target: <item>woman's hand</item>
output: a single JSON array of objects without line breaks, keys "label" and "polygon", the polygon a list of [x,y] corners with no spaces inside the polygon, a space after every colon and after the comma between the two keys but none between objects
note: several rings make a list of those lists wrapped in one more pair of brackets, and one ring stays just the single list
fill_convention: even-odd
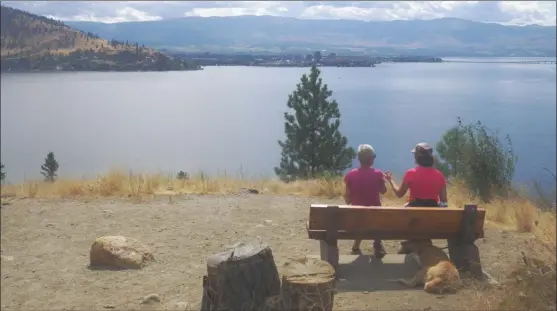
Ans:
[{"label": "woman's hand", "polygon": [[383,174],[385,179],[390,182],[392,178],[392,173],[389,171],[385,171]]}]

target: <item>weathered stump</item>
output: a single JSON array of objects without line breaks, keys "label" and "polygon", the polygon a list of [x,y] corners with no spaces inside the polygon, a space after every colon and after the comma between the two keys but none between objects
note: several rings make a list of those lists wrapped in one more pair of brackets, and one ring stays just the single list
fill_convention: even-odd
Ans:
[{"label": "weathered stump", "polygon": [[250,244],[240,243],[227,251],[210,256],[207,261],[208,272],[203,282],[204,292],[201,310],[261,310],[265,305],[268,297],[280,294],[280,280],[277,268],[271,250],[268,245],[262,243]]},{"label": "weathered stump", "polygon": [[282,296],[284,303],[285,310],[302,311],[331,311],[333,307],[335,278],[335,269],[328,263],[322,260],[310,258],[301,258],[299,259],[292,259],[285,264],[282,279]]}]

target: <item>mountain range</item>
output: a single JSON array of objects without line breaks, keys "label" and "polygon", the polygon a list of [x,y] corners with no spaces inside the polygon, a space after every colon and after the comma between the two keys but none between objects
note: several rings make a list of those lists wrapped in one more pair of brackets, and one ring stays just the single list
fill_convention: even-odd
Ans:
[{"label": "mountain range", "polygon": [[69,25],[84,31],[93,33],[107,39],[128,40],[161,49],[182,51],[241,52],[301,52],[319,50],[343,53],[428,55],[437,56],[535,56],[556,57],[556,27],[535,25],[521,26],[509,26],[492,23],[483,23],[454,18],[444,18],[429,20],[403,20],[372,22],[349,20],[314,20],[269,16],[236,16],[234,17],[188,17],[164,20],[139,22],[127,22],[108,24],[97,22],[65,22]]},{"label": "mountain range", "polygon": [[2,5],[0,9],[0,59],[2,72],[23,71],[82,70],[103,71],[110,70],[114,71],[185,70],[193,70],[200,68],[186,61],[175,58],[135,42],[125,40],[119,41],[114,39],[109,41],[90,32],[81,31],[71,27],[60,21]]}]

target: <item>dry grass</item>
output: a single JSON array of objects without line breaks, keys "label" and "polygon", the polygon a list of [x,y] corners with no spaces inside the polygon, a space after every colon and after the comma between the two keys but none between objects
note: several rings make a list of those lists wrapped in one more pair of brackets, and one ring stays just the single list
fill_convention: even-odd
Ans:
[{"label": "dry grass", "polygon": [[525,310],[529,311],[540,310],[556,311],[557,305],[556,268],[556,256],[554,250],[549,249],[545,243],[536,240],[532,240],[525,244],[522,253],[522,263],[517,265],[499,289],[490,291],[480,290],[476,291],[477,300],[472,309],[477,310]]},{"label": "dry grass", "polygon": [[[118,170],[113,170],[93,180],[79,180],[61,179],[53,183],[38,181],[29,181],[16,185],[2,185],[2,194],[33,198],[85,198],[108,197],[127,197],[145,200],[158,195],[199,194],[225,194],[236,193],[242,189],[255,189],[262,193],[312,197],[335,198],[341,198],[345,189],[342,179],[321,179],[286,183],[273,179],[265,179],[239,178],[226,176],[212,177],[202,173],[192,176],[187,179],[177,179],[175,175],[157,174],[146,175]],[[555,250],[556,238],[555,213],[539,211],[532,202],[518,196],[506,199],[500,199],[488,204],[481,204],[467,191],[465,186],[458,182],[452,182],[449,186],[449,201],[451,205],[461,207],[468,203],[475,203],[487,209],[487,217],[490,221],[513,227],[520,232],[533,232]],[[384,205],[399,206],[404,205],[404,199],[397,199],[390,189],[383,197]]]}]

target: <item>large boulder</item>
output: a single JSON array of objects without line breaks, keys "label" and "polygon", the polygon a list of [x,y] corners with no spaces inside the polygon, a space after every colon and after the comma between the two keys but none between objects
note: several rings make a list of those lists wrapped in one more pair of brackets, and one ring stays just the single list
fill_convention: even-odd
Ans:
[{"label": "large boulder", "polygon": [[107,267],[121,269],[140,269],[155,259],[149,248],[132,238],[120,236],[106,236],[97,238],[91,247],[90,254],[90,263],[91,267]]}]

